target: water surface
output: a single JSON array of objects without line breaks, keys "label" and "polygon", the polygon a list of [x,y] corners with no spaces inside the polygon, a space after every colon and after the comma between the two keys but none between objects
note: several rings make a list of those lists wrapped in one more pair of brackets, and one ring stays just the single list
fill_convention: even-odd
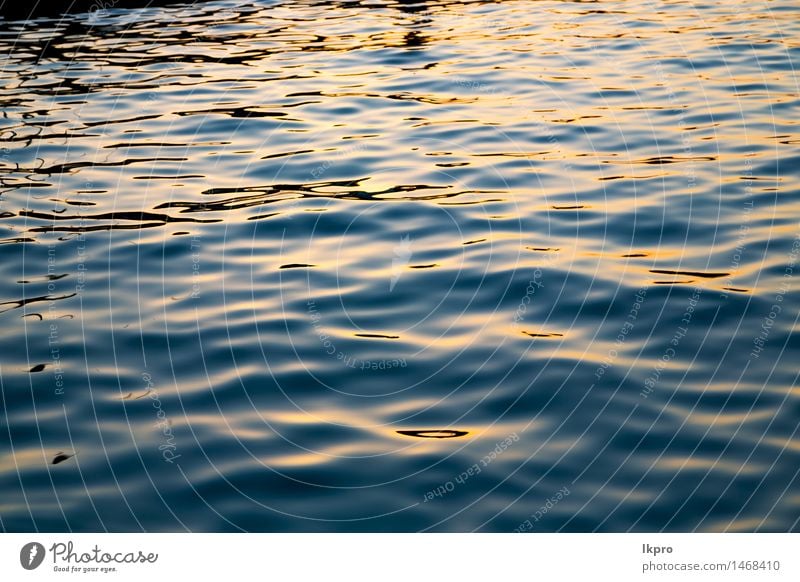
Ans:
[{"label": "water surface", "polygon": [[800,251],[800,144],[797,63],[800,8],[791,0],[735,2],[357,2],[249,0],[125,8],[0,22],[0,254],[0,446],[0,529],[13,531],[797,531],[800,518],[797,268]]}]

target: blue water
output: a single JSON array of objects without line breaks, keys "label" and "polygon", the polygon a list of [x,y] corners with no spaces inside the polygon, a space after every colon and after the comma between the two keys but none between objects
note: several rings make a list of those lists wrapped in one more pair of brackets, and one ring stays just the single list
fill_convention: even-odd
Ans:
[{"label": "blue water", "polygon": [[795,0],[682,2],[360,2],[248,0],[105,9],[65,16],[43,13],[28,21],[0,20],[0,391],[0,529],[8,531],[794,531],[800,530],[800,389],[797,385],[800,228],[799,6]]}]

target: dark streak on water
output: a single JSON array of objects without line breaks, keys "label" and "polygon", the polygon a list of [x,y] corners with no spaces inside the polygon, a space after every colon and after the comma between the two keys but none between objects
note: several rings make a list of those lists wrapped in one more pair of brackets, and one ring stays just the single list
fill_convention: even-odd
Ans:
[{"label": "dark streak on water", "polygon": [[[565,486],[570,492],[532,526],[532,531],[783,531],[800,529],[797,251],[800,247],[800,104],[796,71],[800,9],[794,0],[759,1],[743,10],[734,2],[454,2],[214,1],[191,4],[120,1],[113,9],[57,17],[53,2],[0,2],[7,19],[37,4],[37,20],[0,20],[0,254],[0,529],[11,531],[468,531],[513,531]],[[481,471],[434,500],[425,497],[488,457]]]},{"label": "dark streak on water", "polygon": [[52,461],[52,465],[56,465],[61,463],[73,457],[75,455],[71,454],[59,453],[54,457]]},{"label": "dark streak on water", "polygon": [[397,434],[419,438],[433,438],[437,439],[450,438],[456,438],[468,435],[468,431],[446,430],[399,430]]},{"label": "dark streak on water", "polygon": [[692,276],[701,278],[712,279],[730,276],[732,273],[727,273],[701,272],[678,270],[652,269],[649,272],[659,274],[668,274]]}]

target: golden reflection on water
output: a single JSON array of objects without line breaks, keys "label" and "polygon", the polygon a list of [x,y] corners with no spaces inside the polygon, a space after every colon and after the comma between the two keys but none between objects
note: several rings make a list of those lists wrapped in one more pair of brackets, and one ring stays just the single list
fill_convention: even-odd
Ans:
[{"label": "golden reflection on water", "polygon": [[[569,483],[576,492],[549,515],[546,529],[792,529],[797,510],[794,458],[795,399],[796,299],[784,287],[793,278],[800,211],[797,136],[797,6],[777,0],[744,12],[727,2],[604,5],[520,0],[500,3],[198,3],[0,25],[3,49],[0,178],[0,247],[5,253],[0,299],[2,370],[13,457],[0,463],[0,493],[14,528],[29,529],[12,475],[26,473],[26,486],[77,467],[97,477],[83,488],[118,506],[117,477],[145,506],[175,497],[197,529],[221,527],[207,507],[224,507],[242,527],[304,529],[286,515],[337,525],[355,516],[393,515],[376,529],[511,530],[555,491]],[[423,495],[494,451],[511,434],[521,441],[493,457],[482,477],[420,512]],[[741,515],[723,503],[703,522],[706,500],[728,487],[731,496],[768,491],[781,513],[755,502]],[[181,448],[181,471],[205,505],[194,505],[159,455],[164,446]],[[56,364],[68,380],[69,392],[54,395],[51,385]],[[158,413],[166,414],[177,445],[152,427]],[[54,362],[48,340],[55,321],[64,356]],[[750,355],[766,324],[769,354]],[[773,457],[752,464],[751,454],[764,445]],[[669,504],[685,507],[675,521],[662,515]],[[39,509],[50,508],[50,493],[39,491]],[[327,488],[344,491],[330,504]]]}]

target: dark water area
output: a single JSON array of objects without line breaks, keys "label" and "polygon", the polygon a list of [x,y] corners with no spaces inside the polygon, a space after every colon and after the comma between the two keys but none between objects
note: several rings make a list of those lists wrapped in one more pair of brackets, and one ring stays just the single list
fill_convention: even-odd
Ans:
[{"label": "dark water area", "polygon": [[800,389],[797,385],[800,231],[800,100],[795,65],[800,54],[800,6],[792,0],[736,2],[357,2],[244,0],[133,7],[109,2],[18,20],[19,2],[0,9],[0,392],[0,531],[488,531],[797,531],[800,527]]}]

